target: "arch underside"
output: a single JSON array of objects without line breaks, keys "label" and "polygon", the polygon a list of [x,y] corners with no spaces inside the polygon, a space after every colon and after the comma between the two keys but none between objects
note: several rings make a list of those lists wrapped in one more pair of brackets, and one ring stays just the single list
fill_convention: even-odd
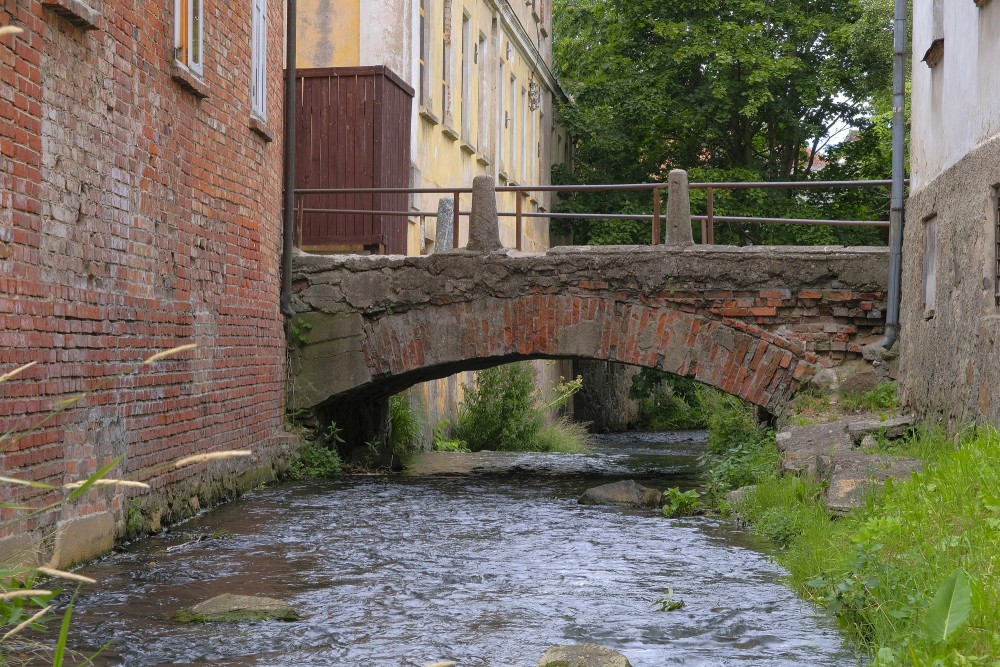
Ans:
[{"label": "arch underside", "polygon": [[335,394],[388,394],[426,380],[522,359],[555,358],[597,359],[657,369],[702,382],[778,414],[799,383],[812,375],[812,360],[801,346],[741,321],[711,318],[678,309],[677,305],[629,303],[598,296],[539,294],[511,298],[495,297],[386,314],[364,322],[361,348],[370,379],[342,389]]}]

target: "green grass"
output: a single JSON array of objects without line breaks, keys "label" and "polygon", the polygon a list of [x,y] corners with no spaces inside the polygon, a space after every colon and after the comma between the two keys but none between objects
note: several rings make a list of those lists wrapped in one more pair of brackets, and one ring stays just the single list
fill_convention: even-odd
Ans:
[{"label": "green grass", "polygon": [[[930,429],[917,434],[902,447],[928,461],[925,471],[904,482],[891,484],[841,520],[831,521],[823,504],[820,486],[791,477],[763,480],[734,509],[752,525],[752,530],[774,541],[780,548],[778,558],[789,571],[791,583],[807,597],[825,606],[880,666],[909,665],[933,667],[953,665],[1000,665],[1000,498],[1000,435],[991,428],[965,433],[958,450],[941,431]],[[969,575],[972,614],[945,639],[931,640],[926,629],[932,601],[958,567]]]},{"label": "green grass", "polygon": [[391,449],[398,456],[412,453],[420,448],[420,441],[423,430],[423,423],[417,410],[411,406],[404,392],[390,397],[389,402],[391,429]]},{"label": "green grass", "polygon": [[860,393],[846,393],[840,398],[839,405],[840,409],[845,412],[865,411],[872,412],[896,411],[900,405],[896,384],[892,382],[882,382],[874,388],[868,391]]},{"label": "green grass", "polygon": [[586,424],[573,421],[567,417],[563,416],[554,421],[552,425],[541,428],[535,439],[536,450],[545,452],[578,453],[588,450],[593,441],[593,437],[587,430]]}]

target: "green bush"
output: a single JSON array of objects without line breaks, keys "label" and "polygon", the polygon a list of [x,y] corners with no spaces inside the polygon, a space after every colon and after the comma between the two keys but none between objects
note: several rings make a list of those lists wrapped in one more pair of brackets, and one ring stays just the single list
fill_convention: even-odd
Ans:
[{"label": "green bush", "polygon": [[397,455],[402,455],[414,452],[419,449],[421,436],[423,429],[423,424],[418,412],[411,407],[404,392],[391,397],[389,402],[391,426],[391,449]]},{"label": "green bush", "polygon": [[530,363],[523,362],[503,365],[478,372],[474,385],[464,385],[465,398],[460,408],[458,419],[447,439],[461,441],[472,451],[490,450],[513,451],[579,451],[586,446],[587,438],[584,428],[562,419],[549,427],[545,427],[546,410],[563,408],[582,385],[582,378],[560,383],[555,390],[555,398],[544,405],[537,387],[534,370]]},{"label": "green bush", "polygon": [[705,470],[706,481],[705,490],[710,504],[718,505],[727,491],[754,484],[775,476],[779,467],[779,454],[775,444],[773,431],[758,429],[753,406],[738,398],[715,391],[705,390],[701,399],[708,415],[708,447],[700,462]]},{"label": "green bush", "polygon": [[695,490],[690,490],[683,492],[677,487],[673,487],[666,490],[663,495],[663,500],[664,504],[662,509],[664,516],[672,518],[675,517],[688,516],[700,513],[702,509],[702,504],[700,500],[701,494]]},{"label": "green bush", "polygon": [[841,397],[840,402],[841,409],[848,413],[860,410],[874,412],[894,411],[899,408],[900,403],[895,382],[890,382],[881,383],[869,391],[860,393],[848,393]]},{"label": "green bush", "polygon": [[633,377],[629,393],[630,398],[639,401],[641,423],[645,428],[656,431],[698,429],[706,427],[708,416],[704,410],[701,401],[701,393],[708,388],[695,381],[653,369],[646,368]]},{"label": "green bush", "polygon": [[294,479],[313,478],[334,478],[341,472],[341,463],[337,448],[345,441],[341,436],[341,429],[333,421],[323,434],[322,438],[315,440],[306,440],[299,449],[290,467],[289,475]]}]

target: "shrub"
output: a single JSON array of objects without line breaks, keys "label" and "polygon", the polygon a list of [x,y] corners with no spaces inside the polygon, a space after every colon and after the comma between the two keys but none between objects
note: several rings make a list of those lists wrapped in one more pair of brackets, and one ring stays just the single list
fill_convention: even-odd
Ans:
[{"label": "shrub", "polygon": [[401,455],[411,453],[419,449],[421,436],[423,429],[423,424],[417,411],[412,408],[405,394],[401,393],[391,397],[389,402],[391,426],[391,449],[397,455]]},{"label": "shrub", "polygon": [[439,422],[433,429],[434,436],[433,443],[433,448],[435,451],[456,452],[461,452],[465,453],[470,451],[465,442],[459,439],[450,437],[450,433],[452,429],[452,421],[445,419]]},{"label": "shrub", "polygon": [[775,445],[773,431],[758,429],[753,406],[738,398],[715,391],[705,390],[702,399],[709,417],[708,430],[709,434],[707,452],[700,459],[706,471],[706,493],[711,504],[718,504],[727,491],[754,484],[774,476],[778,472],[779,454]]},{"label": "shrub", "polygon": [[581,451],[589,440],[584,427],[563,419],[545,428],[545,411],[562,408],[582,386],[581,377],[569,382],[561,382],[555,389],[555,398],[543,405],[537,386],[533,367],[528,363],[513,363],[481,371],[477,376],[473,386],[464,385],[465,399],[461,405],[458,420],[451,431],[451,439],[461,441],[472,451],[489,450],[516,451]]},{"label": "shrub", "polygon": [[706,428],[708,416],[703,408],[701,401],[701,394],[706,388],[695,381],[653,369],[646,368],[633,377],[629,393],[630,398],[639,401],[642,424],[647,428],[658,431],[667,430],[681,430]]}]

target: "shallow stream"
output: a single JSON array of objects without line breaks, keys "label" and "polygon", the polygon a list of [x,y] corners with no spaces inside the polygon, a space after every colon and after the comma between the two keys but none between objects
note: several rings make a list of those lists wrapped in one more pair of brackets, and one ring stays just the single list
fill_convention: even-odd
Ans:
[{"label": "shallow stream", "polygon": [[[289,483],[261,490],[85,568],[102,585],[79,600],[73,634],[81,648],[92,650],[110,642],[97,664],[132,665],[175,664],[398,667],[453,660],[461,667],[533,667],[543,652],[553,644],[596,642],[623,652],[635,667],[691,666],[852,666],[859,662],[828,619],[795,596],[759,543],[727,521],[709,518],[669,520],[652,511],[578,505],[576,499],[587,487],[628,477],[658,488],[693,485],[694,459],[704,447],[703,433],[606,435],[593,452],[584,455],[482,453],[469,455],[434,453],[421,456],[404,477],[347,477],[334,481]],[[275,597],[289,601],[302,613],[302,621],[228,625],[182,625],[170,620],[176,610],[224,592]],[[655,600],[671,596],[685,603],[679,611],[661,612]],[[167,550],[197,535],[230,534]]]}]

